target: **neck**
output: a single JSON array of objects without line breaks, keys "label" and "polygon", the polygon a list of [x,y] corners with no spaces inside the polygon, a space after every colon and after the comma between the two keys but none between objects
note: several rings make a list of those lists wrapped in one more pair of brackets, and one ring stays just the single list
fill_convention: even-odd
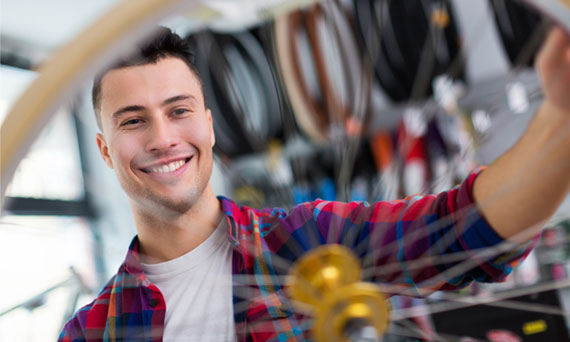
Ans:
[{"label": "neck", "polygon": [[181,214],[159,209],[154,212],[143,211],[133,207],[134,218],[141,249],[141,261],[145,263],[159,263],[177,258],[191,251],[208,238],[215,230],[223,216],[221,204],[214,194],[212,188],[208,186],[198,201],[187,211]]}]

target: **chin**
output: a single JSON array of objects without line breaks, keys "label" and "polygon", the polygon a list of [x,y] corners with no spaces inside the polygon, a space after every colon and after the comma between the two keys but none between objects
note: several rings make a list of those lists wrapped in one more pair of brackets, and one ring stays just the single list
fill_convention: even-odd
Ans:
[{"label": "chin", "polygon": [[147,198],[146,202],[151,204],[152,208],[148,208],[150,212],[155,212],[155,214],[161,216],[167,214],[171,214],[176,215],[183,214],[187,212],[192,208],[195,203],[196,202],[188,199],[181,199],[177,200],[170,198],[166,198],[162,197],[160,198]]},{"label": "chin", "polygon": [[131,199],[141,211],[153,216],[176,215],[186,213],[193,207],[200,197],[196,192],[189,190],[183,195],[179,194],[159,193],[145,189],[145,190],[129,195]]}]

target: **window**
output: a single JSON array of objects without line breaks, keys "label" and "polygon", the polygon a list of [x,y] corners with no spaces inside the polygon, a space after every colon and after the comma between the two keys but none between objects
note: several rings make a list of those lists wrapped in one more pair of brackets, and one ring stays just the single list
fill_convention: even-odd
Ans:
[{"label": "window", "polygon": [[[96,283],[94,262],[93,241],[87,217],[90,213],[87,203],[74,118],[68,110],[62,109],[48,123],[18,167],[7,189],[6,205],[0,218],[0,271],[2,278],[0,285],[0,341],[33,341],[56,340],[64,322],[87,297],[82,296]],[[0,121],[4,118],[12,104],[35,77],[34,72],[9,67],[0,66]]]}]

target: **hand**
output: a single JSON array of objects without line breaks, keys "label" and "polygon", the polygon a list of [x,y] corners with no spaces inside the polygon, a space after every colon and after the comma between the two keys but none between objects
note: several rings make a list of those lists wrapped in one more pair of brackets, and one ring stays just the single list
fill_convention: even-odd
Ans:
[{"label": "hand", "polygon": [[546,102],[563,112],[570,118],[570,35],[559,27],[555,27],[549,33],[546,41],[540,51],[536,63],[536,67],[539,73],[543,89]]}]

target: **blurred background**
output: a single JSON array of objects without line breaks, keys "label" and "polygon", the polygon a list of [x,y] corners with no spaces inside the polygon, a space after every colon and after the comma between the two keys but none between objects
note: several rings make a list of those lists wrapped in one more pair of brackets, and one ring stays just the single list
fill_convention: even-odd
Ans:
[{"label": "blurred background", "polygon": [[[362,201],[394,200],[409,195],[443,191],[462,181],[473,168],[490,163],[518,140],[543,97],[533,64],[534,57],[550,24],[548,18],[517,0],[340,0],[336,1],[282,0],[202,1],[198,13],[181,13],[161,22],[189,40],[196,52],[196,64],[204,83],[207,104],[214,116],[216,161],[212,182],[216,193],[254,207],[277,206],[287,208],[315,198]],[[97,128],[90,102],[90,81],[85,79],[85,86],[77,91],[45,127],[21,162],[9,186],[0,219],[0,341],[54,341],[68,317],[79,307],[91,301],[122,262],[135,231],[127,201],[114,175],[101,160],[95,142]],[[562,341],[568,338],[570,251],[570,202],[568,198],[547,226],[537,248],[506,283],[492,286],[476,285],[461,291],[461,296],[514,297],[532,305],[548,304],[555,311],[518,310],[479,305],[422,315],[410,320],[421,331],[433,330],[490,341],[489,331],[510,331],[524,341]],[[119,2],[112,0],[81,2],[66,0],[0,0],[0,121],[17,98],[37,76],[36,70],[66,43]],[[446,296],[437,294],[425,300],[396,297],[391,300],[394,308],[441,303]],[[423,341],[428,337],[388,336],[388,341]]]}]

